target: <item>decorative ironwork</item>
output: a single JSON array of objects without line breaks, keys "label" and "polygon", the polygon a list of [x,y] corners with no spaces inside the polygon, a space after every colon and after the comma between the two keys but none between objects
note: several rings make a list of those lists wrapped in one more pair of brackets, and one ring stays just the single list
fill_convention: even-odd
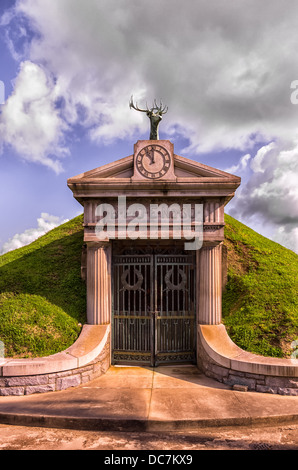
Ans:
[{"label": "decorative ironwork", "polygon": [[161,363],[178,362],[195,362],[195,288],[194,263],[193,256],[188,254],[169,253],[165,248],[161,254],[123,254],[114,256],[113,295],[113,363],[141,363],[153,366]]},{"label": "decorative ironwork", "polygon": [[183,270],[182,269],[178,269],[178,272],[182,279],[182,281],[177,284],[174,284],[169,280],[173,278],[174,270],[174,268],[172,268],[166,274],[164,279],[167,287],[163,290],[185,290],[185,288],[187,280],[186,276]]},{"label": "decorative ironwork", "polygon": [[133,285],[128,283],[127,279],[130,275],[130,269],[127,269],[122,273],[121,278],[121,282],[124,287],[120,290],[141,290],[145,290],[141,288],[144,279],[142,273],[137,269],[135,267],[133,271],[137,278],[137,282]]}]

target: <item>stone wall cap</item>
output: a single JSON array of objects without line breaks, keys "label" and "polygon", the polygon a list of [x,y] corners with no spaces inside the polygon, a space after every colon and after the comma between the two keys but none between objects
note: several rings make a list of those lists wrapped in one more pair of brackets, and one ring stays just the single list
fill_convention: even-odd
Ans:
[{"label": "stone wall cap", "polygon": [[218,325],[199,325],[198,331],[201,337],[202,343],[208,355],[219,364],[225,367],[242,372],[267,375],[289,377],[298,377],[298,359],[276,358],[257,355],[243,350],[234,343],[228,335],[225,327],[222,323]]},{"label": "stone wall cap", "polygon": [[23,376],[38,375],[65,371],[81,367],[91,362],[99,355],[105,344],[110,330],[110,325],[84,325],[80,335],[76,342],[66,350],[53,355],[39,358],[29,359],[13,359],[7,358],[0,366],[0,377]]}]

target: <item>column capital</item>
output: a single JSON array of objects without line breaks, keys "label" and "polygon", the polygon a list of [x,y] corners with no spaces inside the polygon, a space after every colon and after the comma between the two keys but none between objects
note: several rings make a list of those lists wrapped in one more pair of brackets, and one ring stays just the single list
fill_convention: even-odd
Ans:
[{"label": "column capital", "polygon": [[93,248],[98,249],[103,248],[107,248],[111,246],[111,241],[109,240],[105,240],[101,241],[86,241],[85,243],[87,246],[87,248]]},{"label": "column capital", "polygon": [[205,241],[204,240],[203,245],[201,249],[220,246],[223,245],[223,241]]}]

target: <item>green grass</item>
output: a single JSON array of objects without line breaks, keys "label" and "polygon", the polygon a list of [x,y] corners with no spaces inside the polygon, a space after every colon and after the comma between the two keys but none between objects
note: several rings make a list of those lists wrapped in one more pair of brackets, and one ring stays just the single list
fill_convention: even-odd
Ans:
[{"label": "green grass", "polygon": [[[77,338],[81,330],[80,324],[86,323],[86,287],[80,276],[81,252],[83,242],[82,215],[58,227],[27,246],[0,256],[0,340],[5,343],[5,357],[33,357],[49,355],[63,350],[71,345]],[[263,237],[226,214],[225,241],[228,260],[228,281],[223,296],[223,321],[233,341],[243,349],[259,354],[278,357],[289,357],[292,351],[291,342],[298,339],[298,301],[297,290],[298,256],[291,251]]]},{"label": "green grass", "polygon": [[292,352],[291,342],[298,339],[298,257],[295,253],[260,235],[226,214],[225,243],[228,253],[228,282],[223,297],[223,321],[232,340],[243,349],[258,354],[275,357],[289,357]]},{"label": "green grass", "polygon": [[86,323],[86,290],[85,285],[80,276],[81,252],[83,242],[82,215],[56,228],[27,246],[0,256],[0,340],[5,343],[5,357],[32,357],[48,355],[61,351],[70,346],[77,338],[81,329],[80,324]]}]

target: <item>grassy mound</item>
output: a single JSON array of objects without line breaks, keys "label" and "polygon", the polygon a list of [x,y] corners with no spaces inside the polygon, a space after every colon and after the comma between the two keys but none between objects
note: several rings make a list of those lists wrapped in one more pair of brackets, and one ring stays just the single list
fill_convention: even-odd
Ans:
[{"label": "grassy mound", "polygon": [[80,324],[86,323],[86,291],[85,284],[80,278],[81,250],[83,242],[82,215],[56,228],[27,246],[0,256],[0,339],[5,344],[5,357],[32,357],[49,355],[63,350],[71,345],[77,338],[81,329]]},{"label": "grassy mound", "polygon": [[245,350],[266,356],[281,357],[289,357],[293,351],[291,347],[291,342],[298,339],[298,255],[278,244],[260,235],[226,214],[225,244],[227,248],[228,264],[228,282],[223,297],[223,321],[232,340],[240,347]]}]

